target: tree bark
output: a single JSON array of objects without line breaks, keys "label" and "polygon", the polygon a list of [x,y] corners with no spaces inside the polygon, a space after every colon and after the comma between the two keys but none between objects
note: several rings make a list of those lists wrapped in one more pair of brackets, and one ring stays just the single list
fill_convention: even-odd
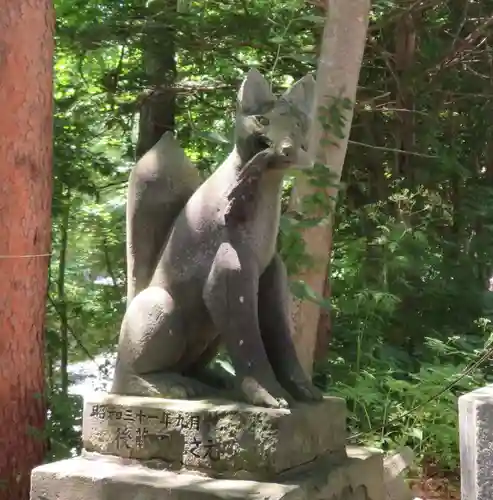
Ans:
[{"label": "tree bark", "polygon": [[52,2],[48,0],[16,0],[3,2],[0,11],[0,264],[0,500],[24,500],[29,498],[30,474],[32,468],[42,462],[44,455],[44,440],[41,436],[45,423],[44,392],[44,319],[51,235],[52,151],[52,69],[54,16]]},{"label": "tree bark", "polygon": [[[317,116],[327,116],[327,110],[337,97],[347,98],[354,103],[365,44],[371,4],[370,0],[327,0],[327,13],[316,77],[317,83]],[[310,136],[310,148],[316,158],[316,162],[330,167],[333,176],[332,183],[337,184],[340,180],[347,148],[353,113],[353,108],[340,110],[345,119],[343,130],[344,138],[340,139],[322,127],[319,119],[314,119]],[[327,223],[303,230],[306,251],[314,263],[310,267],[301,271],[294,279],[305,282],[320,298],[323,294],[326,278],[326,271],[330,256],[332,233],[332,215]],[[291,306],[294,328],[293,337],[300,360],[307,373],[311,373],[320,315],[320,305],[310,301],[301,301],[293,296]],[[303,198],[315,194],[319,189],[310,184],[307,178],[300,178],[294,187],[289,209],[300,211]],[[333,199],[338,191],[337,185],[325,189],[327,195]],[[323,213],[309,214],[321,217],[328,216]],[[335,202],[329,204],[334,208]]]}]

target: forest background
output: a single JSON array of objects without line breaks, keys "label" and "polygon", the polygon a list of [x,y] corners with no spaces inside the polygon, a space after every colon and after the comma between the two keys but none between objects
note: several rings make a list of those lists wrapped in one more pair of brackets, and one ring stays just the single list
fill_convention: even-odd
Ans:
[{"label": "forest background", "polygon": [[[376,0],[373,4],[351,133],[335,216],[329,295],[320,300],[299,284],[292,291],[330,309],[330,320],[319,329],[314,380],[329,393],[347,398],[352,441],[390,449],[406,443],[416,451],[422,463],[446,471],[458,470],[457,396],[490,381],[493,373],[484,356],[492,340],[493,301],[489,286],[493,260],[493,86],[493,0],[406,1]],[[46,326],[46,348],[49,415],[49,460],[69,456],[79,447],[80,399],[70,394],[69,364],[114,351],[125,304],[125,198],[129,169],[155,135],[172,128],[203,175],[207,177],[231,149],[235,94],[244,72],[254,65],[273,81],[275,91],[316,68],[325,15],[319,3],[296,0],[191,1],[187,0],[57,0],[53,220],[53,239]],[[304,259],[300,228],[311,222],[286,210],[281,224],[280,245],[292,275]],[[293,183],[286,179],[286,204]],[[151,122],[160,124],[153,130],[144,130]]]}]

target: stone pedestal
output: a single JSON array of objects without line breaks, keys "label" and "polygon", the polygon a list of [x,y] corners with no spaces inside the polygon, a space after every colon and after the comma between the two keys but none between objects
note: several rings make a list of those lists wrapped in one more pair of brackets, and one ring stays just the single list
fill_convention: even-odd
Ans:
[{"label": "stone pedestal", "polygon": [[337,398],[326,398],[322,403],[315,405],[304,405],[291,410],[274,410],[221,401],[190,401],[104,395],[87,399],[84,404],[83,425],[83,446],[87,451],[145,460],[158,459],[167,463],[172,470],[182,468],[204,470],[216,477],[238,477],[238,475],[267,478],[286,470],[311,461],[325,453],[344,455],[346,436],[346,408],[344,400]]},{"label": "stone pedestal", "polygon": [[333,500],[382,500],[386,497],[383,482],[383,462],[380,453],[362,448],[346,449],[346,403],[340,398],[327,398],[319,404],[301,406],[288,410],[275,410],[222,401],[190,401],[108,395],[95,395],[84,402],[83,429],[83,454],[79,457],[38,467],[33,471],[31,500],[125,500],[237,498],[279,499],[283,498]]},{"label": "stone pedestal", "polygon": [[459,398],[459,420],[461,475],[461,500],[491,500],[493,496],[493,384],[464,395]]}]

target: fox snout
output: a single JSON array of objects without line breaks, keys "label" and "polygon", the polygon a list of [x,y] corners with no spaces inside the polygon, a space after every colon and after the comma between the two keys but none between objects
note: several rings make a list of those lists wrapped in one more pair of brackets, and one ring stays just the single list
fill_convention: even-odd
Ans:
[{"label": "fox snout", "polygon": [[273,144],[272,147],[275,151],[277,155],[281,156],[284,168],[293,169],[298,169],[303,170],[313,168],[314,162],[306,149],[302,146],[297,146],[291,138],[287,137],[278,143],[277,145]]},{"label": "fox snout", "polygon": [[295,148],[293,142],[290,138],[285,138],[279,145],[279,153],[284,156],[288,157],[292,157],[295,153]]}]

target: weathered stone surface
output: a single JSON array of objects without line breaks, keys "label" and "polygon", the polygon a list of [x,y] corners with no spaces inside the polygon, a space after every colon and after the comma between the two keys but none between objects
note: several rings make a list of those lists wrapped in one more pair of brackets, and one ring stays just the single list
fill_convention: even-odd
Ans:
[{"label": "weathered stone surface", "polygon": [[249,477],[267,478],[282,471],[312,461],[317,457],[328,453],[345,454],[346,425],[346,408],[344,400],[339,398],[327,398],[321,403],[301,406],[293,409],[268,409],[237,403],[205,401],[168,400],[152,398],[97,394],[85,400],[83,420],[83,446],[88,451],[146,460],[157,459],[165,461],[172,468],[202,469],[213,475],[225,477],[245,477],[245,473],[249,473]]},{"label": "weathered stone surface", "polygon": [[402,447],[393,454],[384,459],[384,483],[386,491],[386,496],[387,500],[412,500],[414,497],[412,491],[401,474],[412,465],[414,458],[414,452],[408,447]]},{"label": "weathered stone surface", "polygon": [[459,420],[460,442],[461,476],[461,500],[491,500],[493,496],[493,384],[464,395],[459,398]]},{"label": "weathered stone surface", "polygon": [[373,449],[361,447],[347,447],[347,457],[343,458],[327,456],[321,457],[312,463],[301,466],[291,471],[280,474],[276,479],[280,484],[296,484],[299,488],[300,498],[322,500],[385,500],[385,491],[383,477],[383,458],[380,451]]},{"label": "weathered stone surface", "polygon": [[338,460],[333,457],[322,457],[314,462],[288,474],[279,475],[274,482],[267,482],[210,478],[198,473],[183,473],[149,468],[133,460],[88,453],[80,457],[41,466],[33,470],[30,500],[208,500],[219,499],[224,500],[245,498],[257,500],[384,500],[382,455],[366,449],[348,449],[348,458]]}]

